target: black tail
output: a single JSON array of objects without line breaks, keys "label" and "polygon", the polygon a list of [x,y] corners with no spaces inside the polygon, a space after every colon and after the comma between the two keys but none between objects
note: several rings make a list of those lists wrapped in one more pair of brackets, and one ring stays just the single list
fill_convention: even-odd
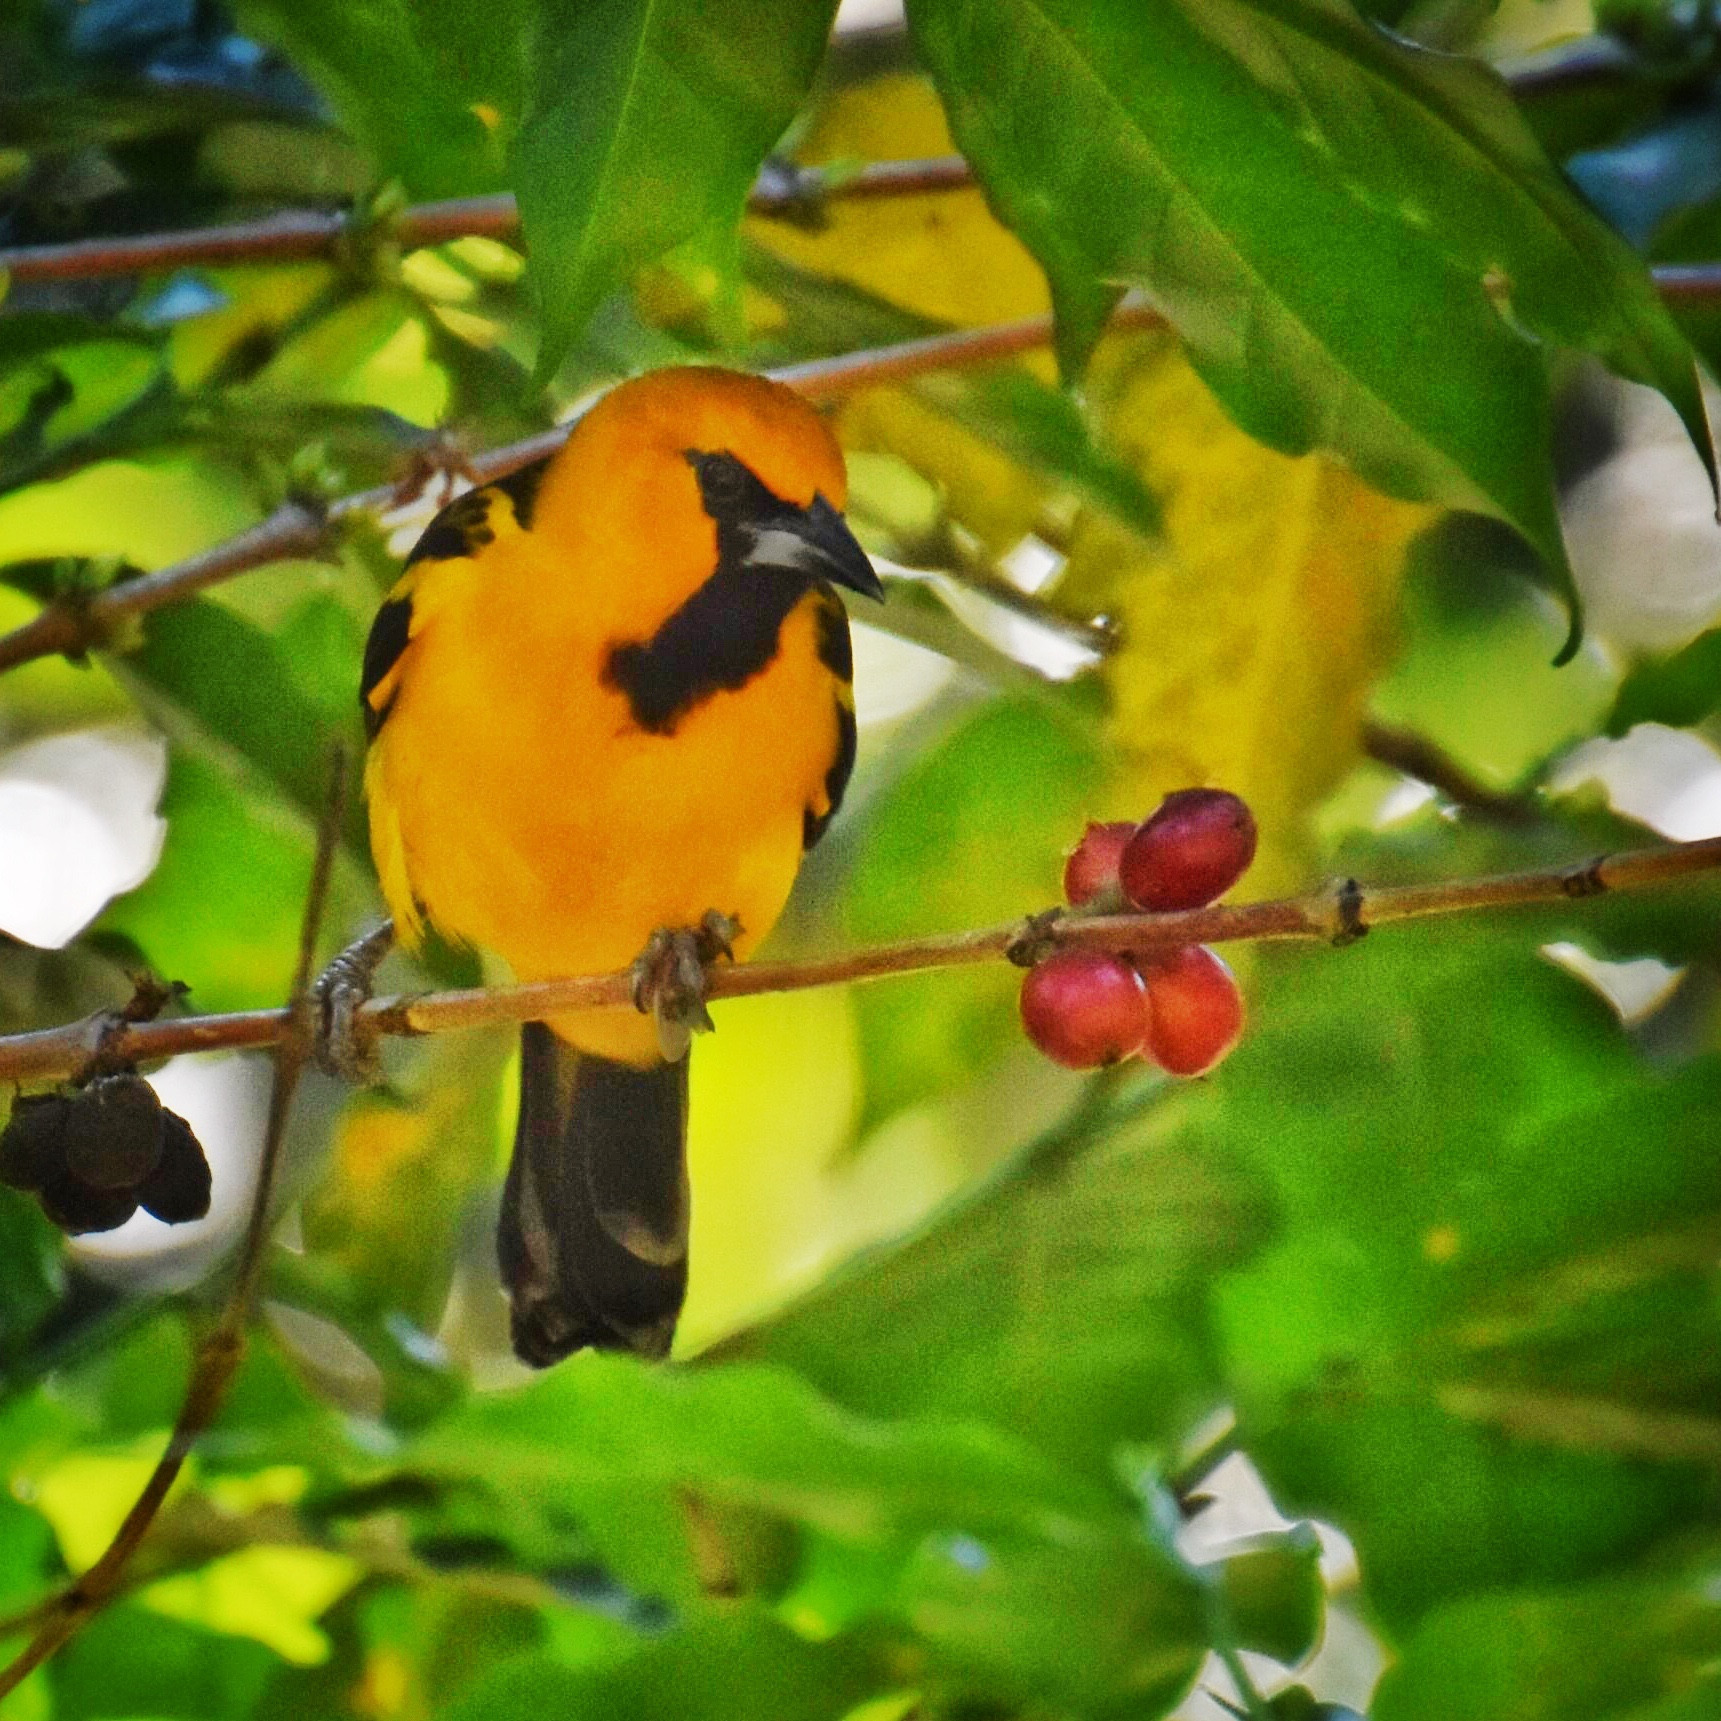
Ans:
[{"label": "black tail", "polygon": [[644,1070],[577,1051],[536,1022],[523,1029],[521,1103],[513,1156],[505,1185],[498,1234],[498,1257],[512,1307],[512,1339],[517,1356],[534,1367],[545,1367],[586,1345],[662,1357],[669,1348],[686,1290],[689,1196],[686,1170],[687,1058]]}]

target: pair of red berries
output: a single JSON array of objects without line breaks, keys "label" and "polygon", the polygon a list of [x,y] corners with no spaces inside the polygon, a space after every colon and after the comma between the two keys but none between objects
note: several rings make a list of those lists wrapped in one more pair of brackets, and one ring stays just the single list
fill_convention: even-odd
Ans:
[{"label": "pair of red berries", "polygon": [[[1076,949],[1057,951],[1029,970],[1019,1001],[1024,1027],[1037,1048],[1066,1067],[1086,1070],[1140,1054],[1175,1075],[1194,1076],[1211,1069],[1236,1045],[1243,1025],[1243,1003],[1228,966],[1205,945],[1191,945],[1146,957]],[[1194,789],[1175,792],[1143,823],[1090,824],[1066,865],[1063,888],[1072,906],[1135,908],[1159,913],[1195,909],[1215,901],[1242,876],[1255,855],[1257,836],[1254,820],[1243,800],[1225,791]]]}]

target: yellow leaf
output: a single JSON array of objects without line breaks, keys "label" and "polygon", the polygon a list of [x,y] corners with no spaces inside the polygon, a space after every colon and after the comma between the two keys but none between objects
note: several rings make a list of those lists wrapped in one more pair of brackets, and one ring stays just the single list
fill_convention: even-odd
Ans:
[{"label": "yellow leaf", "polygon": [[[824,224],[814,232],[777,220],[754,218],[747,226],[748,237],[800,271],[845,282],[920,317],[956,325],[983,325],[1046,313],[1051,306],[1043,274],[1026,249],[992,216],[980,191],[958,190],[874,198],[830,198]],[[838,414],[839,431],[847,448],[896,455],[942,486],[951,514],[998,555],[1013,547],[1040,519],[1048,489],[1015,460],[906,390],[869,388],[851,397]],[[954,152],[942,106],[928,80],[903,72],[839,90],[822,103],[802,139],[797,157],[809,165],[938,157]],[[1056,380],[1055,364],[1048,348],[1014,361],[1049,383]]]},{"label": "yellow leaf", "polygon": [[1397,594],[1409,542],[1435,518],[1433,509],[1387,500],[1328,458],[1286,458],[1262,447],[1231,424],[1168,337],[1105,344],[1090,385],[1113,447],[1134,463],[1163,502],[1163,540],[1151,543],[1092,509],[1078,520],[1059,601],[1110,614],[1121,624],[1122,646],[1109,661],[1110,739],[1119,765],[1109,814],[1140,817],[1169,789],[1198,785],[1225,786],[1248,800],[1262,829],[1261,851],[1242,893],[1257,898],[1306,884],[1307,820],[1359,758],[1359,726],[1368,690],[1392,654]]},{"label": "yellow leaf", "polygon": [[362,1569],[349,1557],[318,1548],[254,1546],[216,1560],[200,1570],[161,1580],[142,1591],[141,1600],[155,1611],[223,1634],[256,1639],[294,1665],[312,1666],[328,1660],[329,1639],[313,1622],[358,1581]]},{"label": "yellow leaf", "polygon": [[412,302],[398,293],[379,289],[327,314],[285,346],[246,388],[247,399],[263,403],[288,398],[380,407],[416,425],[431,426],[440,421],[451,391],[447,371],[429,357],[428,333]]},{"label": "yellow leaf", "polygon": [[[1018,318],[1050,309],[1044,276],[1025,248],[993,217],[977,189],[876,198],[831,199],[826,226],[810,232],[781,221],[755,217],[747,226],[748,236],[797,268],[848,282],[920,316],[957,324],[976,324]],[[797,153],[808,166],[852,160],[898,160],[945,155],[954,151],[941,106],[929,82],[919,76],[893,74],[835,92],[818,110]]]},{"label": "yellow leaf", "polygon": [[301,1466],[277,1465],[248,1475],[211,1477],[205,1485],[205,1491],[217,1509],[232,1516],[243,1516],[271,1506],[294,1506],[303,1498],[310,1485],[310,1473]]},{"label": "yellow leaf", "polygon": [[[128,717],[134,712],[130,701],[99,657],[78,666],[61,657],[47,657],[28,662],[8,671],[0,683],[0,734],[8,746],[52,731],[99,725]],[[0,635],[29,622],[42,608],[35,600],[13,590],[0,590]]]},{"label": "yellow leaf", "polygon": [[226,302],[202,314],[175,322],[169,336],[170,365],[180,388],[190,391],[207,380],[230,353],[249,339],[269,351],[277,334],[308,309],[335,277],[328,264],[311,262],[268,266],[241,266],[201,271],[207,283],[225,296]]},{"label": "yellow leaf", "polygon": [[995,554],[1003,554],[1036,526],[1043,514],[1050,489],[1005,452],[905,390],[880,388],[861,391],[846,402],[837,415],[837,431],[847,451],[892,455],[937,484],[949,514],[976,535]]},{"label": "yellow leaf", "polygon": [[[163,1441],[158,1434],[139,1444],[136,1454],[72,1454],[60,1460],[35,1480],[31,1502],[52,1526],[68,1569],[77,1574],[89,1569],[105,1551],[154,1469]],[[175,1491],[185,1486],[190,1471],[183,1472]]]},{"label": "yellow leaf", "polygon": [[415,1691],[418,1675],[414,1663],[398,1649],[386,1646],[373,1650],[366,1656],[360,1678],[347,1698],[353,1710],[370,1721],[385,1721],[404,1712]]},{"label": "yellow leaf", "polygon": [[[54,1703],[48,1670],[45,1666],[38,1668],[0,1701],[0,1721],[53,1721]],[[22,1647],[23,1639],[18,1637],[9,1648],[13,1651]],[[4,271],[0,271],[0,287],[4,286]]]},{"label": "yellow leaf", "polygon": [[257,513],[239,477],[209,462],[153,457],[139,460],[107,460],[87,466],[62,479],[32,485],[0,498],[0,557],[8,562],[61,557],[120,557],[147,572],[186,557],[253,524]]},{"label": "yellow leaf", "polygon": [[817,992],[728,1000],[715,1008],[718,1032],[698,1044],[691,1075],[690,1178],[694,1192],[689,1301],[679,1336],[684,1349],[692,1350],[806,1282],[832,1227],[842,1223],[828,1171],[849,1140],[860,1101],[857,1035],[847,990],[835,988]]}]

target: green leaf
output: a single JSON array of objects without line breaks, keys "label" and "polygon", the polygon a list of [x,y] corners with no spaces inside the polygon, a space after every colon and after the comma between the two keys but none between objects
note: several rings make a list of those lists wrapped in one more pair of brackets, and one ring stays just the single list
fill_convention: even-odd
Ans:
[{"label": "green leaf", "polygon": [[11,1364],[26,1352],[38,1326],[58,1302],[63,1291],[62,1250],[60,1236],[33,1198],[9,1189],[0,1192],[0,1368]]},{"label": "green leaf", "polygon": [[887,1542],[940,1526],[1053,1535],[1083,1521],[1117,1522],[1121,1509],[1107,1494],[1055,1467],[996,1429],[915,1422],[880,1426],[839,1410],[785,1370],[754,1365],[697,1371],[648,1368],[626,1358],[592,1355],[515,1393],[475,1397],[427,1433],[414,1451],[415,1462],[437,1474],[481,1477],[512,1491],[547,1491],[565,1501],[594,1490],[695,1490],[713,1502],[774,1512],[851,1542]]},{"label": "green leaf", "polygon": [[1721,630],[1704,634],[1674,654],[1640,663],[1626,678],[1606,722],[1605,733],[1618,737],[1640,722],[1655,722],[1677,727],[1692,727],[1706,719],[1721,703]]},{"label": "green leaf", "polygon": [[286,800],[316,818],[326,800],[329,759],[336,739],[346,742],[351,757],[359,744],[356,668],[363,651],[363,625],[331,594],[312,592],[270,633],[223,603],[201,599],[156,610],[145,619],[140,647],[115,661],[114,672],[170,734],[195,745],[200,738],[217,738],[262,773]]},{"label": "green leaf", "polygon": [[1698,1721],[1721,1710],[1721,1676],[1715,1658],[1721,1647],[1721,1602],[1715,1593],[1712,1549],[1710,1564],[1695,1571],[1619,1580],[1563,1590],[1510,1592],[1456,1602],[1426,1619],[1381,1683],[1372,1712],[1377,1721],[1616,1721]]},{"label": "green leaf", "polygon": [[1115,1490],[1072,1474],[1000,1429],[941,1418],[878,1421],[840,1410],[785,1370],[754,1365],[674,1371],[593,1355],[515,1394],[478,1396],[430,1430],[407,1457],[433,1479],[489,1491],[513,1513],[535,1510],[584,1532],[592,1555],[635,1593],[696,1610],[714,1564],[726,1589],[781,1588],[778,1573],[798,1545],[815,1560],[782,1610],[820,1638],[895,1624],[915,1634],[941,1677],[973,1692],[1025,1692],[1037,1680],[1085,1698],[1176,1694],[1200,1664],[1204,1639],[1201,1585],[1175,1554],[1142,1534],[1134,1505]]},{"label": "green leaf", "polygon": [[920,1547],[901,1581],[897,1604],[904,1618],[935,1654],[940,1671],[975,1693],[1026,1707],[1049,1703],[1098,1718],[1161,1715],[1189,1689],[1206,1651],[1201,1599],[1191,1590],[1166,1587],[1149,1543],[1118,1534],[1111,1537],[1021,1545],[964,1538],[931,1540]]},{"label": "green leaf", "polygon": [[1304,1523],[1253,1538],[1245,1545],[1226,1551],[1219,1580],[1224,1608],[1239,1647],[1270,1656],[1292,1667],[1303,1661],[1319,1643],[1325,1619],[1325,1588],[1320,1566],[1320,1542],[1312,1526]]},{"label": "green leaf", "polygon": [[501,1145],[501,1075],[516,1037],[504,1031],[440,1037],[389,1095],[355,1094],[339,1113],[329,1171],[303,1202],[305,1257],[281,1257],[272,1278],[273,1294],[342,1324],[385,1370],[385,1382],[398,1384],[403,1405],[448,1394],[447,1374],[387,1343],[389,1330],[402,1321],[421,1334],[436,1330],[458,1260],[457,1239],[475,1202],[491,1188]]},{"label": "green leaf", "polygon": [[[1062,851],[1102,793],[1099,755],[1074,709],[1017,699],[989,701],[962,718],[943,742],[926,750],[869,806],[853,836],[859,848],[846,906],[850,935],[861,942],[881,941],[1000,921],[1035,911],[1059,900]],[[1001,966],[989,971],[907,977],[885,988],[859,988],[854,996],[865,1061],[866,1097],[862,1133],[904,1107],[973,1078],[1020,1036],[1015,1005],[1021,976]],[[943,857],[934,870],[925,865],[928,853]]]},{"label": "green leaf", "polygon": [[1369,700],[1372,715],[1426,738],[1483,784],[1504,791],[1524,785],[1556,753],[1595,732],[1614,689],[1614,672],[1603,654],[1590,649],[1557,669],[1549,663],[1559,647],[1564,625],[1552,602],[1529,582],[1537,570],[1520,539],[1492,519],[1464,514],[1445,516],[1411,547],[1401,605],[1402,647],[1398,658],[1374,684]]},{"label": "green leaf", "polygon": [[257,508],[237,474],[214,461],[196,462],[180,450],[153,452],[136,460],[106,460],[83,467],[64,479],[34,484],[0,497],[0,563],[62,557],[121,558],[131,566],[149,571],[191,555],[256,523]]},{"label": "green leaf", "polygon": [[[298,928],[315,845],[312,822],[211,751],[179,747],[174,749],[160,811],[169,828],[160,863],[142,887],[112,902],[95,925],[97,932],[119,933],[134,942],[156,973],[188,984],[195,1008],[215,1011],[277,1006],[287,994],[297,946]],[[350,865],[337,865],[327,926],[345,928],[356,925],[375,903],[370,887]]]},{"label": "green leaf", "polygon": [[643,1647],[611,1669],[592,1671],[567,1667],[552,1655],[525,1657],[490,1675],[438,1714],[438,1721],[514,1721],[522,1715],[551,1714],[565,1721],[609,1721],[618,1716],[651,1716],[656,1721],[752,1721],[764,1715],[775,1721],[837,1721],[867,1695],[888,1687],[882,1658],[842,1640],[813,1644],[795,1636],[756,1607],[722,1615],[710,1615]]},{"label": "green leaf", "polygon": [[1115,1108],[1098,1096],[983,1187],[954,1201],[911,1238],[864,1257],[731,1348],[789,1364],[840,1402],[875,1415],[911,1413],[979,1417],[1018,1432],[1062,1462],[1109,1481],[1119,1442],[1173,1444],[1215,1405],[1220,1392],[1199,1324],[1203,1285],[1224,1266],[1249,1257],[1263,1236],[1260,1200],[1211,1128],[1211,1100],[1187,1089],[1160,1096],[1151,1091]]},{"label": "green leaf", "polygon": [[413,197],[449,197],[498,190],[502,183],[506,123],[517,121],[525,92],[528,0],[497,0],[480,8],[435,0],[244,0],[237,10],[247,28],[286,47],[300,66],[322,84],[354,135],[373,153],[381,178],[397,178]]},{"label": "green leaf", "polygon": [[1244,429],[1281,451],[1333,448],[1381,489],[1496,514],[1531,542],[1575,616],[1577,603],[1554,509],[1549,450],[1547,343],[1597,353],[1625,376],[1659,387],[1676,406],[1714,479],[1714,456],[1689,350],[1630,250],[1584,207],[1542,155],[1496,76],[1477,64],[1420,50],[1367,26],[1343,0],[1204,0],[1143,7],[1119,0],[909,0],[910,26],[948,106],[954,133],[1004,220],[1024,237],[1051,276],[1072,357],[1085,356],[1101,283],[1142,286],[1181,332],[1197,368]]},{"label": "green leaf", "polygon": [[530,266],[545,319],[539,375],[552,373],[600,301],[633,270],[683,242],[725,237],[736,227],[759,165],[799,109],[819,62],[835,8],[831,0],[711,0],[694,8],[664,0],[541,0],[532,102],[513,148],[510,165],[531,255]]},{"label": "green leaf", "polygon": [[279,1663],[269,1650],[246,1638],[222,1636],[166,1617],[138,1603],[124,1602],[97,1616],[57,1659],[50,1670],[56,1721],[95,1721],[111,1717],[159,1717],[163,1721],[221,1721],[250,1712]]},{"label": "green leaf", "polygon": [[0,1606],[9,1612],[26,1607],[40,1595],[60,1568],[50,1526],[40,1514],[9,1496],[0,1502]]},{"label": "green leaf", "polygon": [[1443,1601],[1483,1587],[1572,1581],[1605,1570],[1662,1533],[1714,1519],[1711,1477],[1721,1450],[1721,1309],[1714,1296],[1712,1241],[1721,1213],[1721,1167],[1713,1151],[1713,1120],[1721,1109],[1721,1061],[1712,1055],[1675,1070],[1646,1065],[1600,1000],[1536,955],[1537,926],[1510,940],[1498,928],[1443,926],[1383,931],[1338,963],[1296,954],[1259,964],[1251,1034],[1224,1070],[1224,1134],[1267,1181],[1280,1214],[1277,1243],[1215,1286],[1214,1307],[1244,1444],[1286,1506],[1332,1519],[1354,1538],[1374,1602],[1389,1624],[1413,1621]]}]

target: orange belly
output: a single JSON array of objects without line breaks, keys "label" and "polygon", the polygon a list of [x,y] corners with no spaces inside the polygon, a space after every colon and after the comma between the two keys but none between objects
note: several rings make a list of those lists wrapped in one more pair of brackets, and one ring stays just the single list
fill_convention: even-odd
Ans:
[{"label": "orange belly", "polygon": [[[413,637],[394,707],[375,743],[367,775],[376,854],[397,853],[399,865],[380,867],[398,925],[410,926],[413,900],[443,935],[501,956],[521,981],[624,969],[657,928],[694,925],[711,908],[741,921],[740,955],[757,945],[781,913],[801,860],[804,811],[817,803],[838,745],[837,680],[818,657],[812,598],[785,618],[777,658],[738,691],[716,693],[685,714],[671,736],[649,735],[632,723],[624,697],[601,683],[609,642],[580,639],[576,625],[525,635],[479,623],[473,591]],[[640,1064],[657,1057],[654,1025],[636,1011],[621,1008],[557,1020],[558,1033],[583,1049]],[[523,664],[495,649],[497,639],[532,637],[536,661]]]}]

